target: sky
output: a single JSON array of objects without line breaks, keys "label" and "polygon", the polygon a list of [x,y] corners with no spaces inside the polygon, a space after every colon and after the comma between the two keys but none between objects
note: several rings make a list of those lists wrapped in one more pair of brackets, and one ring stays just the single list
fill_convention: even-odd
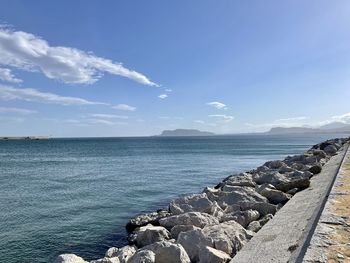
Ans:
[{"label": "sky", "polygon": [[326,1],[322,0],[264,1],[198,0],[160,1],[67,1],[31,1],[3,0],[0,4],[0,136],[15,136],[40,135],[56,137],[145,136],[158,134],[165,129],[189,128],[211,131],[219,134],[266,131],[272,127],[317,126],[336,121],[350,124],[350,0]]}]

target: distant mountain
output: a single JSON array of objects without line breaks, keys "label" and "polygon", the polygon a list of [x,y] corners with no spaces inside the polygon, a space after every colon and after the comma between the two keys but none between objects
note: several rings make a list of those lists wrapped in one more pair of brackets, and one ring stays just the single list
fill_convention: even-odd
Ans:
[{"label": "distant mountain", "polygon": [[158,136],[169,136],[167,137],[173,136],[171,137],[180,136],[211,136],[216,134],[210,132],[197,130],[195,129],[176,129],[174,130],[165,130]]},{"label": "distant mountain", "polygon": [[287,128],[283,127],[279,127],[271,128],[270,131],[266,132],[266,134],[294,134],[315,133],[339,133],[350,134],[350,124],[346,124],[338,122],[334,122],[326,125],[324,125],[318,128],[298,127],[291,127]]}]

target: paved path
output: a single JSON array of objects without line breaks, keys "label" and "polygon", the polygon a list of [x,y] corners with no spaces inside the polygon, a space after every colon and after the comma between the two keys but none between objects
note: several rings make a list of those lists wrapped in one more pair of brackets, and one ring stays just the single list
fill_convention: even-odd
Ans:
[{"label": "paved path", "polygon": [[266,224],[243,248],[231,261],[231,263],[273,263],[301,262],[311,238],[330,191],[348,147],[346,145],[337,155],[332,157],[323,168],[321,173],[313,177],[309,188],[296,194],[275,216],[275,217]]},{"label": "paved path", "polygon": [[328,199],[310,243],[303,262],[308,263],[321,263],[350,262],[350,149],[345,158]]}]

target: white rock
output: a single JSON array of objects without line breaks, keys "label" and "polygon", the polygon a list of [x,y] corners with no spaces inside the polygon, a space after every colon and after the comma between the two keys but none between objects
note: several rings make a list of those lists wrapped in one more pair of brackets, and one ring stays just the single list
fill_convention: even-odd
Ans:
[{"label": "white rock", "polygon": [[253,221],[254,221],[260,218],[260,214],[259,212],[255,210],[249,209],[250,210],[242,211],[237,211],[231,214],[226,214],[221,218],[222,222],[227,221],[234,220],[245,228]]},{"label": "white rock", "polygon": [[115,257],[115,256],[117,253],[119,249],[116,247],[112,247],[108,249],[105,254],[105,257]]},{"label": "white rock", "polygon": [[54,263],[89,263],[86,261],[82,258],[74,254],[60,254],[56,259]]},{"label": "white rock", "polygon": [[170,212],[175,215],[180,214],[187,212],[202,212],[206,213],[211,214],[213,209],[213,205],[211,201],[207,197],[206,193],[201,193],[203,194],[196,194],[180,197],[174,200],[170,203],[169,208]]},{"label": "white rock", "polygon": [[136,230],[136,243],[139,248],[153,243],[170,239],[170,233],[168,230],[161,226],[154,226],[149,224],[149,225],[142,227],[141,226],[137,232]]},{"label": "white rock", "polygon": [[129,263],[155,263],[155,254],[153,251],[149,250],[139,250],[132,256],[128,262]]},{"label": "white rock", "polygon": [[160,225],[168,229],[170,229],[177,225],[191,225],[196,226],[202,228],[206,225],[213,224],[217,224],[219,223],[218,219],[211,215],[205,213],[195,212],[189,212],[184,214],[176,215],[160,219],[159,221]]},{"label": "white rock", "polygon": [[197,229],[199,229],[198,227],[191,225],[178,225],[174,226],[171,230],[171,234],[172,238],[178,239],[177,238],[180,232],[185,232]]},{"label": "white rock", "polygon": [[199,259],[200,251],[207,246],[220,250],[230,255],[230,256],[234,256],[251,237],[251,234],[246,231],[241,225],[234,221],[230,221],[215,225],[210,225],[206,226],[202,229],[184,232],[182,232],[179,234],[177,242],[181,244],[184,248],[192,261],[197,262]]},{"label": "white rock", "polygon": [[127,245],[119,249],[118,250],[114,256],[114,257],[118,257],[120,263],[127,263],[130,258],[136,253],[136,248],[135,246],[131,246]]},{"label": "white rock", "polygon": [[120,263],[119,259],[117,258],[119,257],[106,257],[101,259],[90,261],[90,263]]},{"label": "white rock", "polygon": [[222,251],[215,249],[211,247],[206,246],[205,248],[200,251],[199,258],[199,263],[224,263],[228,262],[231,258],[228,254]]},{"label": "white rock", "polygon": [[162,242],[157,242],[147,246],[141,249],[144,250],[151,250],[155,255],[155,262],[160,263],[190,263],[190,259],[183,247],[179,244],[167,241],[160,241]]}]

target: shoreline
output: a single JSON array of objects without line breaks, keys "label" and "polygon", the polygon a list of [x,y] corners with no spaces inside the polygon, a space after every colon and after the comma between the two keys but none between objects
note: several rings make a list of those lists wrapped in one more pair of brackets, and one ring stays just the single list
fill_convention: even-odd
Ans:
[{"label": "shoreline", "polygon": [[[169,210],[161,210],[151,213],[140,215],[130,220],[126,226],[128,233],[129,245],[119,248],[110,248],[103,259],[89,261],[93,263],[103,263],[170,262],[227,262],[235,256],[264,226],[295,194],[309,188],[311,178],[321,173],[322,169],[334,155],[338,154],[344,145],[349,142],[349,138],[329,140],[315,145],[303,154],[285,158],[284,160],[270,161],[255,169],[247,172],[229,176],[213,188],[206,187],[202,193],[178,197],[169,203]],[[59,256],[55,262],[59,263],[68,262],[74,263],[87,262],[73,254],[64,254]]]}]

